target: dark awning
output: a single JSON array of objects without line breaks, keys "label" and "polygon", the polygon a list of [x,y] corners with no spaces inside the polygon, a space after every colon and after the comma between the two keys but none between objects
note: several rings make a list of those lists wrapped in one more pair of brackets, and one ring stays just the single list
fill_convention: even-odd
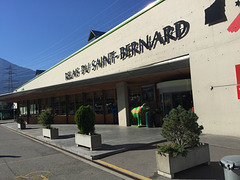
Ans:
[{"label": "dark awning", "polygon": [[179,69],[189,68],[190,66],[189,61],[189,57],[188,55],[177,58],[173,59],[172,59],[149,65],[131,69],[127,71],[117,73],[98,77],[85,80],[83,80],[72,82],[65,83],[57,85],[40,88],[31,90],[25,90],[18,92],[9,93],[0,95],[0,102],[15,102],[23,100],[21,99],[26,99],[26,97],[31,97],[35,96],[35,97],[39,98],[41,94],[46,94],[52,92],[56,92],[68,90],[79,87],[90,86],[88,85],[100,84],[115,81],[120,81],[125,79],[132,78],[154,74],[162,72],[166,72],[173,71]]}]

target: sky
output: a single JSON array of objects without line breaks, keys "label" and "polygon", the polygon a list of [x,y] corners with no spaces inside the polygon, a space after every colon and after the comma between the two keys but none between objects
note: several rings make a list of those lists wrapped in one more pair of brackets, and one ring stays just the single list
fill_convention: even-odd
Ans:
[{"label": "sky", "polygon": [[86,45],[90,30],[96,30],[106,32],[130,17],[154,1],[155,0],[72,0],[0,0],[0,58],[4,59],[14,64],[35,70],[37,69],[46,70],[50,68],[66,58]]}]

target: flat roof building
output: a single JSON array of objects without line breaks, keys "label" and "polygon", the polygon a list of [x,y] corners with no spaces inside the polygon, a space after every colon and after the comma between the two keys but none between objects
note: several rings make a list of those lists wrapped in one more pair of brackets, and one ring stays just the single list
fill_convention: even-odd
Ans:
[{"label": "flat roof building", "polygon": [[26,116],[30,123],[36,122],[38,114],[47,107],[53,107],[56,123],[74,123],[74,114],[79,105],[91,105],[96,113],[97,123],[113,123],[115,118],[112,109],[117,104],[118,126],[126,126],[137,123],[130,115],[130,109],[145,103],[154,111],[153,119],[156,126],[161,125],[163,116],[176,106],[181,104],[185,109],[193,108],[199,118],[199,123],[204,126],[204,133],[234,136],[240,137],[240,93],[238,94],[240,83],[240,52],[239,48],[240,40],[239,21],[233,23],[239,12],[239,8],[234,1],[214,0],[216,1],[197,1],[187,0],[183,1],[167,0],[158,0],[109,31],[103,34],[72,55],[30,81],[12,93],[1,95],[0,101],[17,102],[20,113]]}]

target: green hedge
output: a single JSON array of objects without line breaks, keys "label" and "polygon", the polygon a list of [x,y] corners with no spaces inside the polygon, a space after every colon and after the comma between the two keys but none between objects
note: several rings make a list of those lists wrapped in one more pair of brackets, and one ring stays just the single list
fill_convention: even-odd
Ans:
[{"label": "green hedge", "polygon": [[95,114],[92,108],[88,105],[89,106],[82,106],[76,111],[74,119],[80,132],[78,133],[83,134],[91,134],[91,135],[95,133]]}]

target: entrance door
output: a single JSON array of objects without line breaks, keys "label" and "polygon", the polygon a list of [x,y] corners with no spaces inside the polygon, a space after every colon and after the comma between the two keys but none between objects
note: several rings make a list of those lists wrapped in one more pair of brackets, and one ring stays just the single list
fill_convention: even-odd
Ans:
[{"label": "entrance door", "polygon": [[162,111],[164,116],[169,113],[169,112],[172,108],[176,108],[179,104],[180,105],[187,110],[188,110],[193,107],[193,103],[191,85],[191,80],[189,79],[181,79],[183,80],[178,80],[170,81],[159,83],[157,84],[157,88],[159,91],[160,98],[161,102]]},{"label": "entrance door", "polygon": [[179,104],[180,105],[185,109],[188,110],[192,108],[193,106],[192,96],[192,92],[190,91],[185,91],[187,92],[164,93],[162,94],[163,98],[162,108],[164,113],[164,115],[168,114],[172,108],[176,108]]},{"label": "entrance door", "polygon": [[105,97],[105,108],[104,106],[105,112],[105,123],[111,123],[118,124],[118,113],[116,99],[115,90],[106,90],[108,91],[104,91]]},{"label": "entrance door", "polygon": [[99,123],[104,123],[104,99],[103,92],[101,91],[96,91],[98,92],[94,92],[94,109],[96,118],[96,122]]}]

